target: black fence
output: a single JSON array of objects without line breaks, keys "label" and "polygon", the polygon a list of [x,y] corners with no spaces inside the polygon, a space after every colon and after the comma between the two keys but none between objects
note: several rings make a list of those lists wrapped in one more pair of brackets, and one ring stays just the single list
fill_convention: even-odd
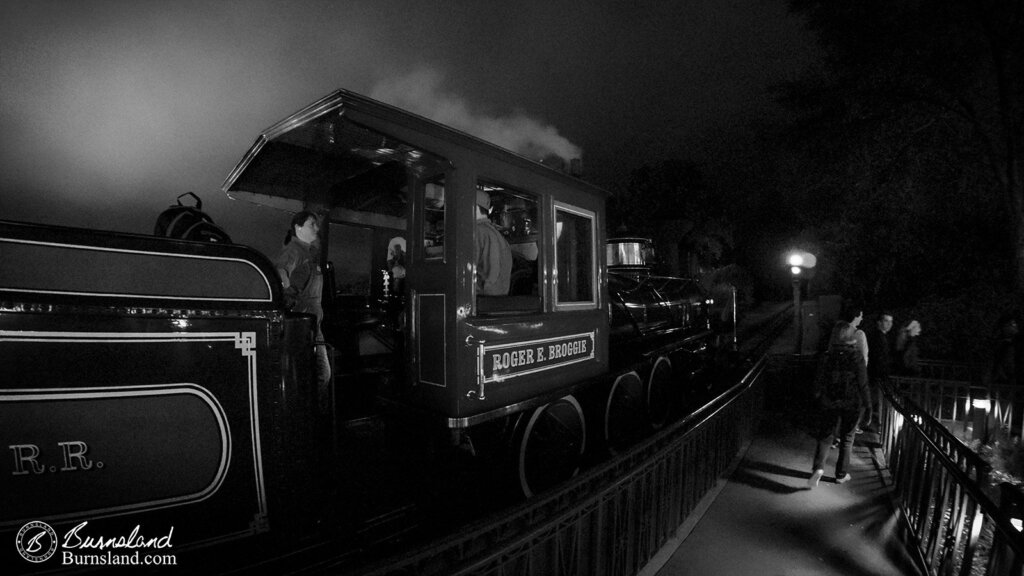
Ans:
[{"label": "black fence", "polygon": [[761,357],[738,383],[688,417],[664,429],[628,451],[553,490],[469,526],[436,542],[358,572],[367,575],[399,574],[422,576],[441,575],[493,575],[630,576],[638,573],[679,530],[688,517],[747,448],[760,422],[764,400],[764,372],[768,357]]},{"label": "black fence", "polygon": [[892,379],[893,386],[902,395],[910,399],[925,412],[966,439],[976,439],[984,441],[994,430],[1004,431],[1010,436],[1020,437],[1024,410],[1024,387],[1009,385],[982,385],[974,381],[965,372],[952,371],[939,374],[942,378],[930,377],[896,377]]},{"label": "black fence", "polygon": [[[919,561],[929,574],[990,575],[1021,574],[1021,564],[1024,557],[1024,538],[1013,522],[1015,513],[1019,519],[1023,499],[1015,488],[992,489],[989,482],[990,467],[980,456],[971,450],[935,416],[911,398],[915,393],[902,394],[886,390],[881,418],[880,442],[894,483],[894,494],[904,521],[906,543],[919,552]],[[947,389],[943,381],[921,380],[921,385]],[[896,382],[902,389],[918,383]],[[944,404],[940,402],[928,406],[942,408]]]}]

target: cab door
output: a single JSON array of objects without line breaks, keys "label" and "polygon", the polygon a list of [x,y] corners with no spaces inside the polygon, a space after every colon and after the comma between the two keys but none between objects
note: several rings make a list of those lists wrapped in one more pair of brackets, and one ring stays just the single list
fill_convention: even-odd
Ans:
[{"label": "cab door", "polygon": [[418,404],[444,410],[450,378],[448,359],[455,305],[453,297],[455,293],[454,252],[449,231],[452,220],[450,207],[451,193],[451,170],[447,169],[413,177],[410,182],[412,205],[412,233],[407,248],[407,268],[408,360],[410,369],[407,380],[409,391]]}]

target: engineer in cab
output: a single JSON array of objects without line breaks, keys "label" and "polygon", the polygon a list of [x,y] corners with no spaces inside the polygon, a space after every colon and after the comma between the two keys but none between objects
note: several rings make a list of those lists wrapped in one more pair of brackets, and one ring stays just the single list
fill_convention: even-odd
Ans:
[{"label": "engineer in cab", "polygon": [[477,214],[476,221],[476,290],[477,296],[508,296],[510,285],[513,259],[511,249],[505,238],[489,219],[491,204],[490,194],[483,190],[477,190],[476,195]]}]

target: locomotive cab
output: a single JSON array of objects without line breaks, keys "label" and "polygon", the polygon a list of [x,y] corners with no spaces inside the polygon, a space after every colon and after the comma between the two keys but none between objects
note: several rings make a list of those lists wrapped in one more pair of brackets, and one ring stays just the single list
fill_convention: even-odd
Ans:
[{"label": "locomotive cab", "polygon": [[[265,130],[222,186],[230,197],[296,212],[305,208],[321,215],[321,264],[334,275],[326,280],[324,333],[335,351],[333,361],[341,413],[352,410],[361,397],[375,395],[437,415],[449,429],[460,430],[517,415],[530,427],[543,426],[544,415],[536,412],[554,403],[579,425],[573,451],[583,450],[584,416],[572,391],[583,383],[608,371],[605,261],[600,256],[606,193],[573,177],[450,128],[341,89]],[[489,198],[488,219],[512,254],[508,285],[498,294],[483,295],[478,278],[478,197]]]},{"label": "locomotive cab", "polygon": [[604,239],[606,192],[579,179],[446,126],[341,89],[266,129],[226,179],[222,189],[230,196],[295,212],[306,209],[321,216],[321,262],[327,272],[324,333],[332,348],[339,415],[355,418],[373,398],[389,406],[409,407],[442,423],[456,442],[496,447],[517,473],[523,494],[575,472],[588,444],[614,451],[669,421],[681,386],[703,373],[708,355],[710,300],[695,280],[653,275],[651,242],[641,238]]}]

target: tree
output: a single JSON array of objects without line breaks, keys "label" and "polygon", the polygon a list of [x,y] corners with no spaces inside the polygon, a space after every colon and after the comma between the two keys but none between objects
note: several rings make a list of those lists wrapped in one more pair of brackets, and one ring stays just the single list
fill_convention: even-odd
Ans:
[{"label": "tree", "polygon": [[[835,120],[846,132],[836,143],[845,153],[863,151],[870,170],[852,177],[867,175],[869,189],[894,191],[902,180],[904,196],[912,198],[926,190],[922,177],[946,189],[959,187],[966,197],[976,188],[994,194],[1007,235],[1002,238],[1009,283],[1015,289],[1024,288],[1024,182],[1022,176],[1024,146],[1024,4],[1018,0],[868,0],[864,1],[790,0],[791,9],[805,16],[826,54],[825,67],[818,79],[787,89],[787,101],[793,108],[803,108],[811,118]],[[929,177],[914,167],[943,165],[962,165],[953,184]],[[927,150],[926,158],[911,155]]]}]

